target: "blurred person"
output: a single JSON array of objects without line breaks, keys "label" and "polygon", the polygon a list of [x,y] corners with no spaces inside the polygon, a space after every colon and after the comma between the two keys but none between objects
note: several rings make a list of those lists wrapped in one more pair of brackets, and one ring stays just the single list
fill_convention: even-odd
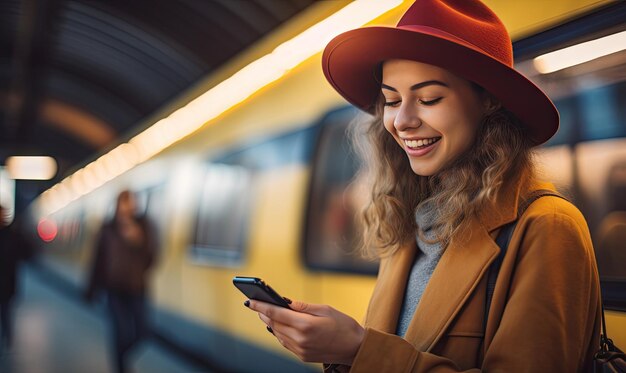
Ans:
[{"label": "blurred person", "polygon": [[14,300],[17,293],[20,261],[28,259],[32,253],[32,248],[30,244],[21,233],[17,226],[18,222],[9,223],[8,210],[0,204],[0,324],[1,334],[0,349],[7,349],[11,347],[14,333],[13,326],[13,318]]},{"label": "blurred person", "polygon": [[12,315],[12,304],[16,289],[17,263],[16,241],[8,221],[8,211],[0,204],[0,309],[1,349],[10,348],[12,341],[13,334],[11,317]]},{"label": "blurred person", "polygon": [[146,294],[148,272],[154,260],[156,248],[152,230],[146,217],[137,217],[135,195],[126,189],[118,195],[114,217],[104,224],[100,232],[85,297],[90,301],[100,289],[105,293],[111,325],[115,369],[119,372],[125,372],[127,356],[131,351],[147,334]]},{"label": "blurred person", "polygon": [[[363,248],[381,259],[377,280],[363,325],[330,306],[293,301],[287,309],[251,299],[243,303],[257,313],[281,344],[304,361],[326,363],[326,371],[353,372],[586,372],[592,369],[594,353],[600,348],[601,303],[598,273],[588,226],[580,211],[568,201],[553,195],[534,200],[539,194],[554,193],[554,185],[538,180],[534,170],[534,147],[547,141],[558,129],[558,113],[552,102],[540,89],[513,68],[512,42],[501,20],[479,0],[416,0],[407,10],[396,27],[367,27],[345,32],[330,41],[321,57],[325,76],[342,97],[374,116],[365,127],[366,141],[355,138],[356,144],[362,151],[370,181],[367,204],[361,214],[364,225]],[[516,221],[517,227],[503,256],[487,318],[487,278],[501,251],[495,241],[501,229]]]}]

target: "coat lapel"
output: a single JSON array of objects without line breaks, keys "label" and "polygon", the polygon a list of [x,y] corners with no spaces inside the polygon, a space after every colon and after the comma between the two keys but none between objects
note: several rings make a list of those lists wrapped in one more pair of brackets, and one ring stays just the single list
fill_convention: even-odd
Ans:
[{"label": "coat lapel", "polygon": [[517,182],[504,185],[493,204],[482,209],[480,214],[466,223],[465,230],[452,239],[441,258],[426,287],[405,336],[419,351],[430,351],[444,334],[447,328],[461,309],[479,283],[491,264],[496,258],[500,251],[494,240],[494,230],[516,219],[518,201],[521,185]]},{"label": "coat lapel", "polygon": [[484,227],[480,225],[477,220],[473,220],[469,226],[468,232],[472,232],[458,240],[451,241],[435,269],[423,294],[407,331],[405,338],[421,351],[429,351],[437,342],[475,288],[490,265],[497,256],[500,250]]},{"label": "coat lapel", "polygon": [[393,334],[397,331],[396,330],[399,314],[405,292],[408,276],[415,257],[416,249],[417,251],[415,240],[401,247],[396,253],[388,257],[382,258],[379,271],[378,278],[368,309],[365,325],[377,330]]},{"label": "coat lapel", "polygon": [[[470,220],[466,226],[466,234],[461,234],[450,242],[433,273],[419,303],[406,334],[405,339],[411,343],[420,351],[429,351],[434,347],[470,296],[500,251],[494,240],[496,229],[516,219],[519,195],[522,187],[519,183],[509,183],[502,188],[493,205],[483,208],[476,218]],[[368,309],[365,325],[384,332],[395,334],[400,310],[404,297],[409,273],[414,261],[417,244],[413,241],[401,248],[391,256],[382,259],[377,282]]]},{"label": "coat lapel", "polygon": [[[471,235],[466,237],[465,241],[453,240],[442,256],[424,292],[407,331],[405,338],[421,351],[428,351],[437,341],[464,303],[478,283],[490,264],[497,256],[499,249],[487,231],[477,220],[472,220],[470,229]],[[380,331],[395,334],[401,306],[404,298],[408,277],[414,261],[417,248],[414,241],[400,249],[392,256],[382,259],[377,283],[370,302],[365,325]],[[471,255],[466,254],[470,251]]]}]

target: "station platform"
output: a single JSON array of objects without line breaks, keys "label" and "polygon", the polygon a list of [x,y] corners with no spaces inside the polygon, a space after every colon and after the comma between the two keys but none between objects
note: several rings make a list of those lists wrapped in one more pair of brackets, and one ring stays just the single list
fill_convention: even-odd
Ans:
[{"label": "station platform", "polygon": [[[14,339],[10,350],[2,350],[0,357],[0,373],[66,373],[79,372],[102,373],[112,372],[109,349],[109,334],[105,314],[97,307],[87,305],[51,286],[36,270],[27,266],[22,266],[19,290],[14,309]],[[195,365],[151,338],[138,345],[129,360],[129,371],[134,373],[147,372],[153,373],[192,372],[209,372],[206,368]]]}]

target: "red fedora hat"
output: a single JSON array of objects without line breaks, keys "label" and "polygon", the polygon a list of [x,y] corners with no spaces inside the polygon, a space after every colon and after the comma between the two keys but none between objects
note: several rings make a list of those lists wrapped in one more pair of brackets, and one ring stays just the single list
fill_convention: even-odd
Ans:
[{"label": "red fedora hat", "polygon": [[551,100],[534,84],[513,68],[512,44],[507,31],[500,19],[486,6],[478,0],[416,0],[402,17],[396,27],[365,27],[342,33],[329,42],[323,53],[322,60],[324,74],[333,87],[348,101],[366,112],[373,113],[375,101],[380,91],[380,82],[376,76],[382,62],[391,59],[407,59],[434,65],[448,70],[483,87],[501,102],[503,106],[517,116],[526,128],[534,143],[539,144],[546,142],[558,130],[559,114]]}]

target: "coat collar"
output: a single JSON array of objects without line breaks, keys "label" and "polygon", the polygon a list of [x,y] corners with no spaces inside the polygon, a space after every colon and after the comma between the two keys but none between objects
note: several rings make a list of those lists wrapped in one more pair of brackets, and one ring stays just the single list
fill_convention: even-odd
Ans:
[{"label": "coat collar", "polygon": [[468,234],[458,239],[453,239],[444,252],[427,285],[406,333],[405,338],[421,351],[429,351],[438,341],[478,284],[490,265],[497,256],[500,250],[484,227],[476,218],[468,223]]},{"label": "coat collar", "polygon": [[495,202],[482,208],[478,215],[478,220],[485,229],[490,232],[516,219],[519,205],[520,194],[522,187],[522,183],[518,181],[513,182],[509,181],[504,184],[497,196]]},{"label": "coat collar", "polygon": [[[504,184],[494,204],[483,209],[479,215],[468,222],[466,232],[450,242],[433,273],[419,303],[405,336],[406,340],[413,344],[419,351],[428,351],[432,349],[468,299],[500,251],[494,240],[495,230],[516,219],[521,185],[517,183]],[[408,276],[415,257],[416,245],[414,241],[407,244],[391,256],[382,260],[377,286],[371,300],[366,326],[390,333],[395,333],[401,305],[405,292]]]}]

